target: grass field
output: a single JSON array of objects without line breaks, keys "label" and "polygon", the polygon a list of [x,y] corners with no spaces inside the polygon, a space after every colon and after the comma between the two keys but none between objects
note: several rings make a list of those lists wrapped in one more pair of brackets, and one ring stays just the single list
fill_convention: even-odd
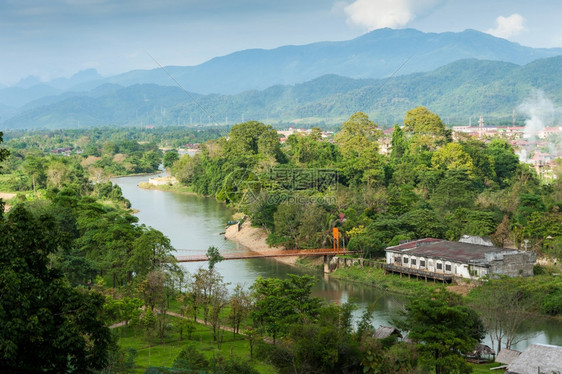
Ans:
[{"label": "grass field", "polygon": [[383,269],[379,269],[372,267],[347,267],[338,269],[329,276],[339,279],[357,282],[379,288],[391,292],[399,294],[411,295],[416,294],[423,290],[431,289],[443,286],[440,282],[434,283],[431,281],[425,282],[422,280],[416,280],[415,277],[410,279],[406,276],[401,277],[397,274],[391,274],[385,275]]},{"label": "grass field", "polygon": [[473,370],[472,373],[475,374],[485,374],[483,373],[489,374],[493,373],[498,374],[502,374],[506,371],[502,369],[495,370],[493,371],[489,370],[494,367],[500,366],[503,364],[495,363],[491,363],[487,364],[470,364]]},{"label": "grass field", "polygon": [[[182,349],[189,344],[193,344],[209,359],[221,355],[225,357],[240,357],[246,360],[250,360],[250,353],[249,344],[245,337],[238,335],[234,338],[233,333],[224,331],[223,342],[220,350],[214,341],[210,327],[200,324],[196,324],[196,329],[192,333],[191,339],[187,339],[185,331],[181,341],[178,326],[179,318],[170,316],[167,318],[169,327],[163,342],[156,336],[152,336],[150,346],[149,346],[146,333],[142,328],[127,326],[116,328],[119,336],[119,345],[125,349],[134,348],[138,355],[135,361],[135,373],[144,373],[149,366],[162,367],[171,367],[174,361]],[[274,367],[262,362],[254,361],[254,367],[262,374],[277,373]]]}]

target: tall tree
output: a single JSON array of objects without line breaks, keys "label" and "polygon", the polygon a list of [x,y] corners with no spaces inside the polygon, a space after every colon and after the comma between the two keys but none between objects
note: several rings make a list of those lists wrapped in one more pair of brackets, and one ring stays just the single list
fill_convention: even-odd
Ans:
[{"label": "tall tree", "polygon": [[409,110],[406,114],[404,121],[404,131],[410,134],[412,139],[410,143],[411,151],[416,152],[423,150],[433,151],[451,140],[451,131],[446,128],[437,114],[433,113],[424,107],[419,107]]},{"label": "tall tree", "polygon": [[392,143],[391,158],[396,159],[400,159],[407,152],[408,148],[408,143],[404,135],[403,131],[399,125],[395,125],[394,130],[392,136]]},{"label": "tall tree", "polygon": [[487,331],[493,346],[495,345],[497,354],[504,347],[509,349],[513,345],[527,337],[519,332],[525,324],[530,322],[528,317],[530,310],[534,307],[533,300],[520,289],[517,284],[518,280],[506,279],[491,280],[491,279],[476,290],[472,294],[473,299],[472,306],[478,312],[483,323]]},{"label": "tall tree", "polygon": [[442,288],[412,300],[406,307],[405,318],[396,324],[409,331],[408,337],[418,343],[418,350],[420,354],[420,363],[429,370],[435,370],[435,374],[456,373],[470,373],[471,369],[466,362],[462,354],[473,350],[477,343],[483,339],[485,331],[481,321],[473,310],[463,305],[460,296],[449,292]]},{"label": "tall tree", "polygon": [[339,146],[340,151],[343,157],[343,164],[344,172],[349,179],[354,183],[366,182],[368,184],[383,180],[384,176],[382,165],[381,157],[378,152],[378,140],[383,133],[374,122],[369,120],[368,116],[360,111],[351,116],[349,120],[344,123],[340,132],[337,133],[334,139]]},{"label": "tall tree", "polygon": [[22,206],[16,206],[0,226],[0,306],[0,371],[47,372],[86,372],[104,367],[111,338],[109,329],[103,325],[102,316],[103,297],[99,294],[73,289],[63,277],[62,272],[48,266],[50,262],[48,256],[56,251],[59,245],[53,218],[48,216],[36,218]]}]

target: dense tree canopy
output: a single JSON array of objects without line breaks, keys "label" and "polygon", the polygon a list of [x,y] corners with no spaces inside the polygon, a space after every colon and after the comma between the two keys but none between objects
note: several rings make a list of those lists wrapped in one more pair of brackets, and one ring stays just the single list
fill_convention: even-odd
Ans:
[{"label": "dense tree canopy", "polygon": [[435,374],[456,373],[468,373],[472,371],[462,356],[463,353],[471,352],[484,337],[485,330],[477,314],[472,310],[462,304],[460,296],[441,289],[414,299],[406,306],[405,319],[397,323],[408,331],[408,337],[418,343],[418,348],[422,365],[429,370],[435,370]]},{"label": "dense tree canopy", "polygon": [[103,368],[106,363],[110,334],[100,317],[104,300],[101,295],[71,288],[60,270],[49,267],[49,256],[60,249],[53,217],[47,216],[36,218],[26,209],[20,206],[13,209],[5,220],[0,223],[0,292],[2,296],[0,306],[0,354],[2,358],[0,366],[3,370],[44,371],[57,372],[83,372]]}]

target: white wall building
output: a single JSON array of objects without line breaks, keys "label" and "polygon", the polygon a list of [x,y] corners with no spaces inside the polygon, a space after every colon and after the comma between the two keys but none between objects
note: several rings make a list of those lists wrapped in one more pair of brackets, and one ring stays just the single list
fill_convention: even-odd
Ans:
[{"label": "white wall building", "polygon": [[456,278],[476,279],[485,276],[503,275],[512,277],[519,276],[533,276],[533,266],[536,260],[536,254],[532,252],[515,250],[468,243],[446,241],[439,239],[427,238],[408,242],[395,246],[386,248],[386,258],[385,271],[394,272],[445,281],[449,281]]}]

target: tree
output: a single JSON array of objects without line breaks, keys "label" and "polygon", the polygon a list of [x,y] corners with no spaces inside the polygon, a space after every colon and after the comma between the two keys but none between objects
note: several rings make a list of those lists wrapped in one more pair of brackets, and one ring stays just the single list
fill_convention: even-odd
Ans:
[{"label": "tree", "polygon": [[409,331],[408,337],[418,343],[418,350],[420,357],[420,364],[429,370],[435,370],[435,374],[456,373],[470,373],[471,369],[461,355],[466,352],[472,351],[478,342],[483,339],[485,330],[478,316],[473,310],[462,304],[460,296],[439,288],[413,300],[405,307],[405,317],[403,321],[396,321],[397,325],[404,329]]},{"label": "tree", "polygon": [[413,231],[415,238],[443,238],[445,234],[447,226],[441,216],[438,215],[435,211],[426,209],[417,209],[415,210],[411,210],[400,217],[400,220],[410,233]]},{"label": "tree", "polygon": [[283,373],[361,373],[359,347],[361,343],[353,338],[351,317],[352,307],[349,303],[341,306],[330,305],[319,308],[317,318],[308,318],[305,323],[296,322],[289,324],[286,337],[280,344],[261,349],[267,352],[267,358]]},{"label": "tree", "polygon": [[171,271],[176,271],[177,261],[171,253],[176,250],[171,246],[170,240],[160,231],[142,225],[137,228],[137,237],[132,244],[132,249],[128,261],[128,269],[136,274],[139,278],[144,278],[149,272],[162,270]]},{"label": "tree", "polygon": [[208,264],[209,270],[213,270],[215,265],[220,262],[224,260],[224,258],[220,253],[218,248],[214,246],[210,246],[206,252],[206,256],[208,260]]},{"label": "tree", "polygon": [[340,132],[335,135],[334,139],[338,145],[343,158],[342,162],[343,166],[344,172],[351,182],[357,184],[364,181],[368,184],[383,180],[384,173],[382,169],[382,164],[381,157],[378,152],[378,140],[382,134],[381,131],[375,123],[369,120],[367,115],[361,112],[357,112],[351,116],[349,120],[344,123]]},{"label": "tree", "polygon": [[404,121],[404,131],[411,135],[410,150],[415,153],[424,150],[434,151],[451,140],[451,131],[447,129],[437,114],[430,112],[426,107],[418,107],[410,110],[406,114]]},{"label": "tree", "polygon": [[179,155],[177,151],[175,150],[170,150],[164,154],[163,163],[164,168],[169,169],[172,167],[175,162],[179,160]]},{"label": "tree", "polygon": [[296,204],[287,202],[284,202],[277,207],[277,211],[273,214],[275,231],[275,235],[286,239],[283,243],[279,243],[289,247],[300,248],[299,235],[299,223],[303,214],[302,207]]},{"label": "tree", "polygon": [[431,160],[433,167],[439,170],[460,169],[465,170],[470,175],[472,175],[474,171],[474,167],[472,159],[468,153],[466,153],[461,145],[457,143],[448,143],[433,153],[432,160]]},{"label": "tree", "polygon": [[468,208],[472,206],[476,196],[476,192],[470,179],[468,174],[465,170],[455,169],[450,169],[445,174],[444,178],[440,180],[431,197],[431,204],[440,211],[454,211],[458,208]]},{"label": "tree", "polygon": [[395,124],[394,129],[392,136],[392,142],[391,159],[400,159],[404,156],[408,149],[408,143],[400,126],[396,125]]},{"label": "tree", "polygon": [[[6,159],[9,155],[9,151],[4,148],[1,148],[0,146],[0,163]],[[3,141],[3,134],[0,130],[0,145]],[[2,167],[0,164],[0,169],[1,171]]]},{"label": "tree", "polygon": [[207,359],[198,351],[194,345],[190,344],[185,347],[178,355],[176,359],[173,364],[173,369],[185,370],[201,372],[209,370],[209,363]]},{"label": "tree", "polygon": [[103,368],[106,364],[111,335],[109,330],[103,323],[102,317],[103,295],[72,289],[59,270],[48,266],[50,261],[48,256],[55,252],[59,244],[53,218],[45,215],[37,218],[19,204],[11,211],[6,220],[0,222],[0,305],[0,371],[51,372],[67,372],[71,370],[82,372]]},{"label": "tree", "polygon": [[215,286],[210,298],[209,322],[212,328],[213,336],[213,340],[217,341],[219,350],[222,343],[222,336],[223,332],[220,328],[221,320],[221,313],[228,304],[228,292],[226,288],[226,283],[220,282]]},{"label": "tree", "polygon": [[229,317],[233,330],[234,338],[236,338],[236,334],[240,332],[240,326],[247,316],[249,312],[250,304],[250,298],[247,292],[243,288],[239,283],[234,289],[233,295],[230,298],[230,312]]},{"label": "tree", "polygon": [[496,345],[498,353],[503,347],[508,348],[527,337],[520,333],[522,326],[529,322],[529,312],[534,305],[532,300],[518,287],[517,280],[509,279],[501,279],[493,280],[491,279],[486,282],[474,292],[472,306],[479,314],[484,326],[487,331],[493,346]]},{"label": "tree", "polygon": [[46,177],[45,170],[45,161],[42,157],[27,153],[25,160],[22,167],[26,174],[30,175],[32,179],[32,187],[35,194],[38,186],[44,187]]},{"label": "tree", "polygon": [[491,236],[492,239],[495,245],[502,248],[504,247],[505,242],[508,238],[510,233],[509,226],[509,217],[506,215],[504,215],[502,220],[500,224],[496,227],[495,231]]},{"label": "tree", "polygon": [[515,175],[519,161],[518,157],[514,152],[510,144],[506,141],[502,139],[493,139],[489,144],[486,150],[486,153],[491,156],[496,176],[496,180],[502,188],[511,184],[511,180]]},{"label": "tree", "polygon": [[193,280],[191,284],[191,291],[193,299],[193,302],[197,307],[202,309],[204,322],[206,324],[209,320],[211,309],[213,306],[216,297],[223,297],[224,286],[223,277],[214,269],[208,270],[201,268],[193,276]]},{"label": "tree", "polygon": [[285,333],[290,325],[297,322],[303,324],[308,321],[317,317],[320,309],[320,300],[311,296],[311,290],[314,283],[314,278],[307,276],[300,277],[295,275],[290,274],[288,279],[284,280],[258,277],[251,287],[252,295],[254,301],[251,313],[252,318],[257,325],[262,327],[273,339],[274,345],[279,334]]},{"label": "tree", "polygon": [[252,155],[261,154],[265,156],[271,156],[276,157],[280,156],[279,139],[275,130],[271,125],[266,125],[261,122],[253,121],[237,124],[232,127],[228,136],[227,147],[227,152],[229,156],[235,158],[244,155]]},{"label": "tree", "polygon": [[191,156],[187,154],[173,164],[171,172],[182,184],[189,185],[193,180],[194,175],[198,166],[200,166],[201,158],[198,154]]}]

